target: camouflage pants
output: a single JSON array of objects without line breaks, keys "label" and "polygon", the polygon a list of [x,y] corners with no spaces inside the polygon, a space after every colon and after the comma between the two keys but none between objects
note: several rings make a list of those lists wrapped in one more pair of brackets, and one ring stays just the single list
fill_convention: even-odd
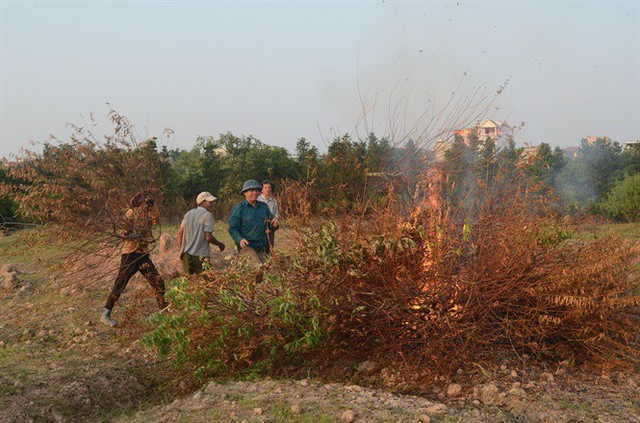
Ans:
[{"label": "camouflage pants", "polygon": [[165,289],[164,282],[150,258],[148,253],[134,253],[122,254],[119,270],[113,287],[105,305],[107,309],[111,310],[126,287],[130,279],[139,271],[154,289],[156,299],[159,309],[163,309],[168,305],[164,299]]}]

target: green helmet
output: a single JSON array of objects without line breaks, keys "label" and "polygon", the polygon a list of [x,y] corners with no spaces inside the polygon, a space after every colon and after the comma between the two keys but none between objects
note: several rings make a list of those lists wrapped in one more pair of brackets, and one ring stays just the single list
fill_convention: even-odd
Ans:
[{"label": "green helmet", "polygon": [[262,188],[262,187],[258,181],[254,180],[248,180],[244,182],[242,189],[239,194],[243,194],[246,191],[254,189],[259,189],[261,192]]}]

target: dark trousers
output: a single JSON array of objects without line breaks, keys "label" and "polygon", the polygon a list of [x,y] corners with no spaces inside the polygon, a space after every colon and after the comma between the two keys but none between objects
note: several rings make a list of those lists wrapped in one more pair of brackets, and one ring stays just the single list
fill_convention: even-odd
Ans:
[{"label": "dark trousers", "polygon": [[185,274],[198,274],[202,272],[204,263],[209,263],[209,259],[205,257],[193,256],[187,253],[182,253],[182,257],[181,255],[183,266],[183,270]]},{"label": "dark trousers", "polygon": [[154,289],[157,302],[159,308],[163,309],[168,305],[164,299],[165,289],[164,282],[150,258],[148,253],[134,253],[122,254],[120,267],[113,287],[105,305],[107,309],[111,310],[126,287],[129,281],[136,272],[140,272]]},{"label": "dark trousers", "polygon": [[275,243],[275,231],[271,230],[268,235],[269,240],[269,244],[270,248],[274,247]]}]

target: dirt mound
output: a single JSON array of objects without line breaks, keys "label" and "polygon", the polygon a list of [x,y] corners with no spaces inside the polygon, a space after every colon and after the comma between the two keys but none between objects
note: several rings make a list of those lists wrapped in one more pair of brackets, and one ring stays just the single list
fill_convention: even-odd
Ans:
[{"label": "dirt mound", "polygon": [[175,237],[167,233],[165,233],[160,236],[158,243],[159,253],[167,253],[171,251],[176,248],[177,243],[176,242]]},{"label": "dirt mound", "polygon": [[38,417],[47,421],[67,421],[71,419],[97,417],[109,413],[124,411],[131,402],[141,401],[145,395],[146,389],[132,370],[121,366],[117,361],[97,363],[93,356],[68,360],[46,360],[40,369],[31,369],[15,375],[4,371],[0,373],[0,386],[7,387],[9,395],[0,396],[0,422],[28,421]]},{"label": "dirt mound", "polygon": [[433,390],[418,396],[393,394],[386,391],[359,386],[303,380],[295,381],[264,380],[253,382],[210,383],[190,395],[163,406],[158,406],[137,413],[134,419],[118,421],[204,421],[211,419],[218,421],[334,421],[348,422],[383,421],[406,422],[459,421],[491,422],[502,421],[542,422],[599,421],[638,422],[637,373],[606,379],[585,377],[584,373],[567,374],[567,368],[561,367],[553,373],[511,368],[504,365],[485,374],[492,378],[475,385],[469,382],[436,384]]}]

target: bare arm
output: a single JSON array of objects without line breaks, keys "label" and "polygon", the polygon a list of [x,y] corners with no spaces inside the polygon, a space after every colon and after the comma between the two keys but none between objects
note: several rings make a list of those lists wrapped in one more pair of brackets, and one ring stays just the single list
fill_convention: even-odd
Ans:
[{"label": "bare arm", "polygon": [[224,251],[225,247],[226,248],[225,244],[221,242],[216,239],[212,232],[205,232],[205,237],[209,243],[216,245],[220,248],[220,251]]},{"label": "bare arm", "polygon": [[179,252],[180,258],[182,255],[182,249],[183,239],[184,227],[181,226],[177,235],[178,244],[179,248]]}]

